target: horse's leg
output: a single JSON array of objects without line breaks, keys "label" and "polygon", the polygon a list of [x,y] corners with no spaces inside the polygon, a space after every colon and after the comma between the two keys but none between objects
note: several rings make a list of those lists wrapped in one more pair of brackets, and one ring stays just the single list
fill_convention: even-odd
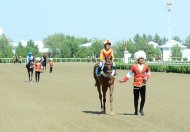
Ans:
[{"label": "horse's leg", "polygon": [[46,65],[45,67],[45,74],[46,72]]},{"label": "horse's leg", "polygon": [[114,86],[112,84],[109,88],[110,92],[110,115],[114,115],[113,108],[113,92]]},{"label": "horse's leg", "polygon": [[33,74],[33,68],[31,71],[31,80],[32,82]]},{"label": "horse's leg", "polygon": [[101,86],[100,84],[97,84],[97,89],[99,94],[99,98],[101,106],[101,112],[103,112],[103,106],[102,99]]},{"label": "horse's leg", "polygon": [[103,85],[102,84],[103,97],[103,106],[104,112],[106,115],[106,98],[107,86]]},{"label": "horse's leg", "polygon": [[30,82],[30,71],[28,69],[28,74],[29,80]]}]

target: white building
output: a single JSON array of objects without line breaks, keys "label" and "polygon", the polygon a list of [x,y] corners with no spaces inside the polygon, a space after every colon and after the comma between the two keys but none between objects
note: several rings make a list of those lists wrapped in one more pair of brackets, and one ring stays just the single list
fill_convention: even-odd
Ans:
[{"label": "white building", "polygon": [[124,63],[127,64],[128,63],[130,58],[131,58],[131,54],[125,49],[124,54]]},{"label": "white building", "polygon": [[81,44],[80,47],[91,47],[92,46],[92,42],[88,42],[88,43]]},{"label": "white building", "polygon": [[187,50],[187,47],[183,45],[179,42],[175,40],[171,40],[169,41],[168,41],[163,45],[159,47],[163,50],[163,61],[170,61],[171,57],[171,48],[177,44],[181,49],[183,55],[183,52],[186,48]]},{"label": "white building", "polygon": [[182,56],[183,58],[187,58],[188,61],[190,61],[190,49],[184,49],[182,53],[183,55]]}]

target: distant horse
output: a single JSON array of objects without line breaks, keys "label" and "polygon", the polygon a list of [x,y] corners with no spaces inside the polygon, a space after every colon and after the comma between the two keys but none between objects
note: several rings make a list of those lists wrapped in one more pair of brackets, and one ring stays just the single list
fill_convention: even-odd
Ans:
[{"label": "distant horse", "polygon": [[29,60],[29,61],[26,65],[26,66],[28,73],[29,81],[32,81],[33,74],[34,64],[34,60]]},{"label": "distant horse", "polygon": [[[113,103],[113,97],[114,83],[115,79],[112,73],[113,69],[113,64],[110,59],[111,58],[106,58],[106,61],[103,68],[102,74],[100,76],[96,76],[96,70],[99,64],[100,63],[95,64],[93,73],[94,75],[95,83],[95,87],[96,85],[99,95],[99,96],[101,107],[101,111],[102,113],[106,113],[106,93],[108,88],[109,88],[110,94],[110,115],[114,115],[112,103]],[[103,95],[103,101],[102,98],[102,93]]]},{"label": "distant horse", "polygon": [[43,56],[41,60],[41,63],[43,67],[43,72],[45,69],[45,74],[46,72],[47,59],[46,54],[43,54]]}]

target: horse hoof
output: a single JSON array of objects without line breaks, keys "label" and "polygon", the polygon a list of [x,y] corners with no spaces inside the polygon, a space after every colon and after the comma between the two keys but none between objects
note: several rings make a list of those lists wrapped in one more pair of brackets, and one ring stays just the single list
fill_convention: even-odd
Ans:
[{"label": "horse hoof", "polygon": [[110,112],[110,115],[113,116],[114,114],[114,112]]}]

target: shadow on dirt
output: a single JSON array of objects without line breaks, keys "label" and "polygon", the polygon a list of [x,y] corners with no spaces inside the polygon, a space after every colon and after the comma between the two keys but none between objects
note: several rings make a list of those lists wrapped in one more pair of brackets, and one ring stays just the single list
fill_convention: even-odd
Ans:
[{"label": "shadow on dirt", "polygon": [[88,114],[99,114],[97,115],[101,114],[105,114],[99,111],[81,111]]},{"label": "shadow on dirt", "polygon": [[136,115],[133,113],[118,113],[118,115]]}]

